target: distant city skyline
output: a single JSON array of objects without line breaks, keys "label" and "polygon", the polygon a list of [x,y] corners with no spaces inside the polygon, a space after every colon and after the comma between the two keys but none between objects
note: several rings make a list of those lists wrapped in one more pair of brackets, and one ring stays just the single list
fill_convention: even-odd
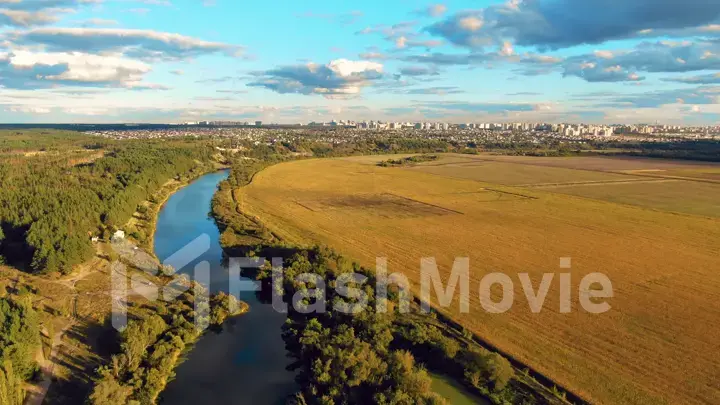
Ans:
[{"label": "distant city skyline", "polygon": [[0,123],[101,123],[134,122],[160,123],[225,120],[289,123],[338,120],[402,122],[518,122],[614,124],[714,125],[720,121],[720,2],[703,0],[511,0],[507,1],[461,0],[432,3],[402,0],[350,2],[311,1],[247,2],[221,0],[0,0]]}]

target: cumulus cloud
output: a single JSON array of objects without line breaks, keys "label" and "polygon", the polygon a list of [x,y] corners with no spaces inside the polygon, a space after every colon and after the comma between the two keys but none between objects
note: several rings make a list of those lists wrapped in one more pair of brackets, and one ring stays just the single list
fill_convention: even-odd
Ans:
[{"label": "cumulus cloud", "polygon": [[21,26],[25,27],[33,25],[49,24],[57,21],[58,17],[49,13],[43,12],[31,12],[19,10],[6,10],[0,9],[0,26]]},{"label": "cumulus cloud", "polygon": [[483,11],[464,11],[451,16],[445,20],[434,24],[424,29],[431,34],[443,37],[451,43],[475,49],[480,49],[493,43],[493,39],[490,33],[481,29],[485,25]]},{"label": "cumulus cloud", "polygon": [[491,66],[505,64],[512,64],[517,66],[516,73],[527,75],[535,75],[546,74],[558,70],[564,59],[548,55],[529,53],[527,52],[519,54],[515,53],[513,49],[506,44],[495,52],[445,53],[430,53],[407,56],[401,59],[408,62],[420,63],[438,66],[449,66],[453,65],[468,66]]},{"label": "cumulus cloud", "polygon": [[16,45],[40,45],[52,52],[84,52],[91,53],[120,52],[130,57],[149,59],[184,59],[219,52],[231,56],[239,56],[243,48],[238,46],[215,42],[204,41],[199,39],[178,34],[148,30],[97,28],[37,28],[26,31],[15,31],[8,35],[9,41]]},{"label": "cumulus cloud", "polygon": [[14,89],[33,89],[50,88],[60,86],[99,86],[120,87],[132,89],[165,89],[159,85],[143,83],[143,76],[151,71],[151,67],[142,62],[117,56],[104,56],[82,53],[37,53],[25,51],[15,51],[11,53],[0,53],[0,85],[5,88]]},{"label": "cumulus cloud", "polygon": [[599,52],[568,58],[564,66],[564,76],[576,76],[590,82],[633,81],[643,80],[642,73],[683,72],[720,69],[720,43],[709,41],[692,42],[686,41],[662,41],[654,43],[645,42],[628,51]]},{"label": "cumulus cloud", "polygon": [[416,21],[405,21],[392,25],[386,25],[382,24],[367,27],[357,32],[356,35],[360,35],[379,34],[387,41],[391,42],[396,50],[404,50],[417,47],[423,47],[427,49],[443,46],[444,42],[440,40],[424,39],[415,31]]},{"label": "cumulus cloud", "polygon": [[83,5],[101,4],[104,0],[0,0],[0,8],[15,10],[34,11],[51,8],[72,7]]},{"label": "cumulus cloud", "polygon": [[359,94],[362,88],[383,77],[383,65],[375,62],[367,61],[354,61],[343,59],[337,59],[325,65],[311,63],[304,65],[284,66],[262,72],[256,73],[257,78],[246,86],[265,88],[280,93],[319,94],[329,98],[345,97]]},{"label": "cumulus cloud", "polygon": [[583,44],[601,43],[613,39],[619,39],[664,32],[699,27],[714,23],[720,18],[720,2],[703,0],[668,1],[646,0],[526,0],[521,2],[512,1],[503,5],[495,5],[482,9],[459,12],[426,28],[428,32],[440,36],[457,45],[478,49],[493,43],[502,43],[507,40],[518,46],[533,46],[543,49],[558,49]]},{"label": "cumulus cloud", "polygon": [[98,4],[102,0],[31,0],[27,1],[13,0],[0,0],[0,27],[6,26],[15,27],[26,27],[50,24],[58,21],[61,14],[72,12],[81,5],[88,4]]}]

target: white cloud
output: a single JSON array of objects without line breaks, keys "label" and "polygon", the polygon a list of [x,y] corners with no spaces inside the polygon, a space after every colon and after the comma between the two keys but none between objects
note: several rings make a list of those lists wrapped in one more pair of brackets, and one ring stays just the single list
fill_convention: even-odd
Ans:
[{"label": "white cloud", "polygon": [[42,11],[34,12],[19,10],[14,10],[0,9],[0,26],[19,26],[26,27],[34,25],[49,24],[57,21],[58,17],[47,12]]},{"label": "white cloud", "polygon": [[240,56],[243,50],[241,46],[203,40],[174,33],[147,30],[112,28],[38,28],[27,31],[14,31],[7,36],[9,41],[16,45],[36,45],[43,46],[50,51],[79,52],[96,53],[113,51],[120,52],[132,57],[154,59],[184,59],[212,53],[221,53],[231,56]]},{"label": "white cloud", "polygon": [[58,75],[52,75],[44,76],[48,80],[63,80],[81,82],[132,82],[139,81],[143,75],[151,70],[150,66],[142,62],[114,56],[103,56],[81,53],[35,53],[23,51],[17,51],[10,57],[11,65],[17,69],[29,69],[40,64],[52,66],[61,65],[67,65],[67,70]]},{"label": "white cloud", "polygon": [[531,46],[543,49],[558,49],[584,44],[602,43],[609,40],[632,38],[642,35],[672,35],[676,37],[686,37],[689,30],[704,29],[709,32],[715,32],[715,26],[720,16],[720,2],[704,0],[635,0],[629,1],[612,0],[524,0],[459,12],[426,28],[429,33],[441,36],[454,44],[477,49],[488,43],[500,43],[510,39],[516,46]]},{"label": "white cloud", "polygon": [[325,65],[311,63],[304,65],[284,66],[262,72],[256,73],[258,79],[246,85],[252,87],[262,87],[280,93],[319,94],[329,98],[339,98],[359,94],[362,88],[367,86],[372,82],[379,79],[383,76],[383,64],[369,61],[353,61],[345,59],[337,59]]},{"label": "white cloud", "polygon": [[119,55],[98,55],[76,52],[44,52],[14,51],[10,53],[0,53],[0,85],[7,88],[26,89],[35,89],[62,86],[96,86],[121,87],[135,89],[165,89],[162,85],[143,83],[143,77],[152,70],[151,66],[141,61],[125,58]]}]

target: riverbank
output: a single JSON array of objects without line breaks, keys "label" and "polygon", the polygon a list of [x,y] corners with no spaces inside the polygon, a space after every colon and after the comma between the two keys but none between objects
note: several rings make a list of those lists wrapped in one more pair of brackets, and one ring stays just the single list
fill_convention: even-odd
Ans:
[{"label": "riverbank", "polygon": [[240,299],[245,303],[237,303],[237,309],[229,296],[230,275],[223,258],[219,225],[208,213],[211,202],[219,193],[217,185],[225,180],[225,176],[211,173],[182,189],[168,201],[159,216],[155,241],[156,253],[161,260],[184,248],[201,234],[209,243],[198,251],[198,256],[187,266],[178,270],[189,275],[194,273],[195,263],[205,263],[208,267],[210,292],[215,294],[211,311],[209,319],[212,324],[224,321],[222,329],[212,326],[194,342],[191,349],[186,350],[174,370],[175,376],[160,396],[162,402],[175,405],[206,403],[230,403],[242,405],[251,405],[257,403],[276,403],[295,391],[294,374],[285,370],[289,363],[281,335],[281,329],[286,317],[256,299],[254,292],[240,292]]},{"label": "riverbank", "polygon": [[[160,212],[167,201],[175,192],[188,185],[195,180],[209,173],[225,170],[229,170],[230,166],[214,162],[199,166],[200,170],[187,173],[179,179],[170,179],[147,200],[143,201],[140,206],[145,207],[143,213],[139,210],[135,212],[125,226],[126,234],[143,248],[155,257],[154,246],[154,236],[157,223],[157,218]],[[133,232],[142,229],[145,234],[136,236],[145,236],[138,238],[133,236]]]},{"label": "riverbank", "polygon": [[[107,365],[99,369],[100,376],[90,397],[90,402],[94,404],[117,402],[117,397],[107,397],[108,391],[114,395],[120,395],[121,401],[132,400],[150,404],[157,403],[180,365],[189,357],[209,326],[214,332],[222,329],[224,321],[235,322],[239,315],[248,314],[249,304],[230,299],[226,294],[210,295],[212,285],[202,286],[196,282],[182,282],[183,274],[188,274],[183,263],[174,276],[164,276],[158,271],[163,260],[186,247],[185,238],[194,238],[185,226],[187,215],[173,216],[178,211],[178,205],[189,203],[197,220],[202,222],[206,230],[194,226],[189,228],[202,233],[211,233],[215,223],[207,217],[210,203],[218,182],[226,177],[227,173],[217,172],[212,167],[179,181],[170,182],[153,196],[156,209],[145,211],[147,221],[157,227],[150,237],[153,249],[138,249],[129,241],[121,242],[128,247],[113,249],[120,262],[132,267],[137,265],[141,272],[130,269],[121,271],[118,276],[133,279],[133,291],[147,297],[151,297],[159,292],[175,297],[168,301],[148,300],[136,311],[121,334],[121,351],[114,354]],[[222,260],[219,246],[209,251],[210,257],[200,256],[216,267],[221,265]],[[192,195],[192,191],[199,187],[206,196],[204,202]],[[137,342],[146,342],[137,346]]]}]

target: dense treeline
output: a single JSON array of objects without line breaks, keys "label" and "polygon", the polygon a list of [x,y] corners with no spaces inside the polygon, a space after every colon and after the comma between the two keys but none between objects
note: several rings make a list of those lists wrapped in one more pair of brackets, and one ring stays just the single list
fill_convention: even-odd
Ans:
[{"label": "dense treeline", "polygon": [[562,157],[595,154],[646,157],[703,161],[720,162],[720,142],[707,140],[695,141],[640,142],[590,141],[579,143],[569,143],[557,141],[536,144],[524,143],[499,143],[479,145],[468,145],[472,147],[481,147],[488,151],[507,155],[553,157]]},{"label": "dense treeline", "polygon": [[35,360],[35,355],[40,347],[40,330],[38,314],[33,310],[29,300],[24,299],[23,294],[14,298],[0,298],[0,404],[17,405],[22,404],[24,399],[23,383],[38,371],[38,366]]},{"label": "dense treeline", "polygon": [[[199,170],[203,163],[210,161],[211,151],[201,143],[190,146],[175,146],[162,143],[147,143],[132,142],[113,145],[107,150],[104,156],[89,163],[67,168],[57,164],[56,160],[41,155],[0,161],[0,256],[4,256],[7,262],[37,272],[69,272],[73,266],[93,257],[94,249],[90,241],[91,234],[108,237],[113,230],[125,224],[137,208],[138,204],[169,179],[192,170]],[[47,142],[52,145],[59,141],[51,136]],[[32,142],[42,143],[41,139]]]},{"label": "dense treeline", "polygon": [[21,295],[16,299],[10,298],[0,298],[0,365],[7,361],[11,362],[15,375],[24,380],[33,375],[38,370],[34,358],[35,354],[40,345],[39,315],[32,308],[29,301],[25,302]]},{"label": "dense treeline", "polygon": [[[329,286],[333,286],[342,275],[361,270],[341,257],[326,250],[317,249],[296,254],[288,259],[284,271],[284,284],[275,288],[282,288],[286,301],[291,302],[301,296],[296,306],[291,306],[283,333],[288,351],[296,360],[292,367],[299,371],[297,379],[302,389],[290,403],[317,404],[443,404],[447,402],[431,390],[432,381],[426,370],[417,365],[411,352],[392,348],[394,312],[383,313],[367,310],[354,313],[361,303],[358,296],[354,299],[345,299],[338,295],[334,288],[323,288],[320,278]],[[311,311],[316,305],[325,305],[326,301],[330,307],[344,307],[347,313],[336,311]],[[370,287],[365,287],[369,308],[375,308],[376,301]],[[317,275],[318,279],[303,279],[295,277],[306,272]],[[350,282],[347,287],[364,289],[361,285]]]},{"label": "dense treeline", "polygon": [[310,154],[316,157],[333,157],[357,155],[382,154],[417,153],[434,153],[459,151],[466,146],[438,140],[420,138],[398,138],[376,139],[364,139],[360,138],[352,142],[336,144],[317,142],[300,142],[293,144],[283,144],[283,146],[296,153],[306,154]]},{"label": "dense treeline", "polygon": [[[375,295],[376,280],[372,273],[329,249],[316,247],[308,250],[300,250],[285,261],[281,285],[272,285],[272,269],[266,266],[258,275],[268,288],[281,294],[289,305],[288,319],[282,331],[288,351],[295,360],[292,367],[298,370],[298,382],[303,389],[289,402],[301,404],[445,404],[444,399],[433,393],[427,368],[463,383],[470,390],[496,404],[545,404],[554,402],[552,393],[537,393],[524,382],[517,379],[515,369],[507,359],[476,344],[470,335],[453,330],[430,314],[414,311],[400,314],[400,295],[398,289],[390,285],[388,298],[379,300]],[[378,306],[387,305],[387,313],[375,311]],[[263,254],[261,247],[256,254]],[[364,279],[355,279],[360,274]],[[336,288],[342,284],[344,289]]]},{"label": "dense treeline", "polygon": [[88,402],[95,405],[125,404],[132,400],[142,404],[153,404],[170,377],[178,355],[185,347],[196,339],[195,326],[181,313],[166,320],[159,315],[150,315],[143,319],[131,320],[121,335],[121,353],[113,356],[110,365],[101,367],[98,371],[100,376]]},{"label": "dense treeline", "polygon": [[91,138],[77,132],[53,130],[0,130],[0,153],[16,152],[43,152],[94,149],[99,149],[109,144],[109,141],[98,138]]},{"label": "dense treeline", "polygon": [[383,167],[410,166],[425,162],[436,161],[439,157],[436,155],[432,155],[425,154],[417,156],[412,156],[399,159],[390,159],[380,162],[376,165]]},{"label": "dense treeline", "polygon": [[629,154],[636,156],[659,158],[678,159],[706,161],[720,162],[720,142],[716,141],[680,141],[682,142],[662,143],[641,143],[633,146]]},{"label": "dense treeline", "polygon": [[[281,251],[296,252],[284,260],[282,283],[273,285],[271,267],[267,264],[256,277],[264,283],[264,292],[276,291],[288,305],[288,318],[282,332],[287,350],[295,360],[291,367],[298,371],[297,380],[302,390],[289,400],[289,404],[441,404],[447,402],[432,391],[432,380],[427,370],[448,376],[461,383],[469,390],[495,404],[520,404],[524,405],[564,403],[564,393],[544,387],[526,373],[517,374],[514,366],[504,357],[479,345],[468,331],[456,329],[437,319],[434,313],[422,313],[414,303],[409,313],[400,313],[402,295],[395,285],[388,286],[388,298],[378,299],[374,293],[378,281],[372,272],[350,261],[328,248],[294,249],[286,245],[256,246],[255,255],[262,256]],[[375,311],[384,305],[389,309],[386,313]]]},{"label": "dense treeline", "polygon": [[284,151],[262,147],[260,152],[255,151],[252,155],[264,157],[262,158],[250,158],[246,156],[239,156],[232,160],[230,173],[228,178],[219,184],[218,192],[214,195],[212,203],[212,214],[221,232],[220,243],[226,250],[235,248],[237,255],[242,255],[256,245],[270,240],[274,238],[264,225],[259,222],[238,213],[236,203],[233,196],[233,190],[246,185],[252,181],[253,176],[264,168],[275,163],[287,160],[287,155],[283,155]]}]

